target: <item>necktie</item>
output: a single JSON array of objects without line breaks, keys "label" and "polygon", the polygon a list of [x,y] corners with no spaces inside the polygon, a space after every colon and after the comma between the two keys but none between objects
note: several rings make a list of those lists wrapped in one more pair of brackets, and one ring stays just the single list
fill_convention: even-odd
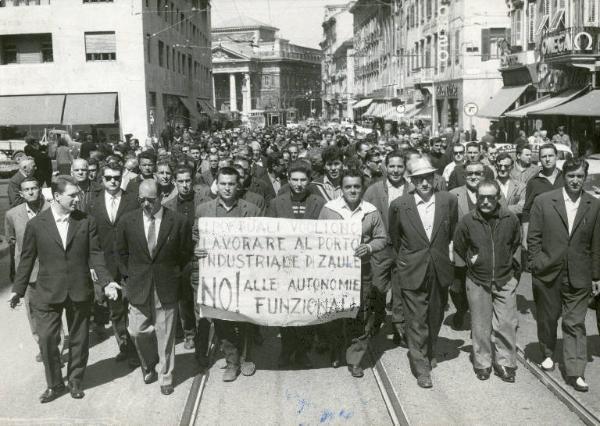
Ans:
[{"label": "necktie", "polygon": [[147,240],[149,253],[152,257],[154,255],[154,251],[156,247],[156,240],[155,233],[156,235],[155,226],[155,218],[154,216],[150,216],[149,221],[150,219],[150,224],[149,226]]},{"label": "necktie", "polygon": [[116,197],[112,196],[114,197],[111,197],[110,214],[110,219],[111,223],[114,223],[115,222],[116,212]]}]

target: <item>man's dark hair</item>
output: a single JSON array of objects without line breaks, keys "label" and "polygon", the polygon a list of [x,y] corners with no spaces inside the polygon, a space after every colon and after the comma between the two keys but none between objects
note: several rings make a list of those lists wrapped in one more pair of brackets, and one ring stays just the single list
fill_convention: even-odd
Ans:
[{"label": "man's dark hair", "polygon": [[328,162],[341,161],[343,160],[343,155],[341,149],[336,146],[329,146],[325,148],[324,148],[322,152],[322,159],[324,165]]},{"label": "man's dark hair", "polygon": [[280,152],[274,151],[267,156],[267,170],[272,171],[274,166],[278,165],[280,160],[283,158],[283,154]]},{"label": "man's dark hair", "polygon": [[484,179],[477,184],[477,195],[479,192],[480,188],[485,187],[493,187],[496,189],[496,193],[498,197],[500,196],[501,192],[500,186],[496,180]]},{"label": "man's dark hair", "polygon": [[247,163],[248,167],[247,168],[248,170],[251,166],[251,161],[248,157],[241,155],[236,155],[233,160],[233,162],[234,164],[238,162],[243,162]]},{"label": "man's dark hair", "polygon": [[189,173],[191,178],[192,176],[193,178],[193,174],[192,170],[184,165],[178,165],[178,166],[174,174],[176,180],[178,175],[181,174]]},{"label": "man's dark hair", "polygon": [[58,192],[60,194],[64,193],[67,185],[77,186],[76,180],[72,176],[66,175],[58,175],[52,179],[51,184],[51,189],[53,194]]},{"label": "man's dark hair", "polygon": [[394,150],[386,155],[385,160],[385,165],[387,166],[389,165],[389,161],[393,158],[401,158],[403,162],[404,165],[405,161],[405,160],[403,152],[398,150]]},{"label": "man's dark hair", "polygon": [[140,164],[142,159],[147,159],[152,161],[152,163],[156,164],[156,156],[153,152],[149,151],[144,151],[138,155]]},{"label": "man's dark hair", "polygon": [[511,164],[515,163],[511,155],[506,152],[502,152],[498,154],[496,158],[496,163],[498,163],[503,160],[507,159],[511,159]]},{"label": "man's dark hair", "polygon": [[156,170],[158,170],[158,167],[161,166],[167,166],[172,174],[173,172],[173,166],[170,161],[166,160],[161,160],[156,163]]},{"label": "man's dark hair", "polygon": [[481,153],[481,148],[479,144],[475,142],[470,142],[466,144],[465,151],[469,149],[468,148],[474,147],[478,149]]},{"label": "man's dark hair", "polygon": [[343,172],[340,182],[341,182],[343,187],[343,182],[346,177],[350,177],[354,178],[356,177],[360,178],[361,182],[361,185],[364,186],[364,176],[362,172],[359,169],[355,168],[349,168]]},{"label": "man's dark hair", "polygon": [[464,168],[465,170],[470,166],[481,166],[485,171],[485,164],[480,161],[469,161],[464,164]]},{"label": "man's dark hair", "polygon": [[583,168],[586,177],[588,173],[589,163],[585,159],[581,158],[569,158],[563,163],[562,170],[563,176],[570,172]]},{"label": "man's dark hair", "polygon": [[527,149],[528,150],[532,151],[532,149],[531,145],[527,144],[523,145],[517,145],[516,148],[516,155],[521,155],[523,150]]},{"label": "man's dark hair", "polygon": [[368,162],[372,161],[375,157],[381,156],[380,152],[377,150],[369,150],[366,155],[365,157],[365,161]]},{"label": "man's dark hair", "polygon": [[21,180],[20,187],[21,191],[22,189],[22,184],[28,182],[36,182],[39,189],[40,187],[40,185],[37,179],[36,179],[32,176],[27,176],[22,182]]},{"label": "man's dark hair", "polygon": [[95,157],[91,157],[87,160],[88,164],[88,169],[90,165],[95,165],[98,169],[99,163],[98,159],[94,158]]},{"label": "man's dark hair", "polygon": [[547,149],[552,149],[557,156],[558,152],[558,151],[556,147],[553,143],[545,143],[539,147],[539,154],[541,154],[542,150]]},{"label": "man's dark hair", "polygon": [[219,177],[223,175],[224,176],[235,176],[238,181],[240,177],[239,172],[233,167],[227,166],[219,169],[217,175],[217,182],[219,178]]},{"label": "man's dark hair", "polygon": [[288,176],[291,176],[292,173],[297,172],[301,172],[305,174],[308,178],[310,181],[312,173],[312,169],[311,164],[304,160],[295,160],[290,166],[288,170]]},{"label": "man's dark hair", "polygon": [[106,163],[102,170],[102,175],[104,175],[104,171],[108,170],[119,171],[119,172],[122,176],[123,172],[123,169],[118,162],[114,161],[113,161]]}]

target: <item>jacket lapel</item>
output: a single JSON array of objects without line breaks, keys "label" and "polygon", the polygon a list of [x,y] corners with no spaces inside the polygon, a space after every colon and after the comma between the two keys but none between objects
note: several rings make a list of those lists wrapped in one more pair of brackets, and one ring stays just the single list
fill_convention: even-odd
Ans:
[{"label": "jacket lapel", "polygon": [[557,212],[563,223],[568,233],[568,222],[565,204],[564,205],[564,201],[562,198],[562,191],[561,191],[557,197],[553,198],[554,205],[553,203],[554,208]]},{"label": "jacket lapel", "polygon": [[571,233],[572,236],[574,234],[578,226],[584,219],[586,214],[590,207],[591,200],[587,196],[587,195],[584,191],[581,196],[580,204],[577,210],[576,217],[575,217]]},{"label": "jacket lapel", "polygon": [[440,227],[441,223],[443,219],[443,213],[448,210],[448,206],[446,200],[437,194],[435,197],[434,214],[434,219],[432,231],[431,236],[431,241],[433,241]]},{"label": "jacket lapel", "polygon": [[46,228],[51,236],[59,246],[60,248],[64,250],[63,244],[53,215],[50,208],[43,213],[43,219],[47,224]]},{"label": "jacket lapel", "polygon": [[405,202],[404,205],[406,212],[410,219],[410,222],[419,235],[426,241],[429,242],[429,240],[426,233],[421,219],[418,212],[415,200],[413,195],[410,195]]},{"label": "jacket lapel", "polygon": [[141,245],[148,258],[152,258],[150,253],[148,249],[148,242],[146,236],[145,230],[144,228],[143,209],[140,209],[137,215],[137,219],[135,222],[135,228]]},{"label": "jacket lapel", "polygon": [[95,208],[100,209],[100,213],[102,217],[106,222],[110,224],[111,223],[110,218],[108,214],[107,207],[105,201],[105,191],[101,191],[96,198]]},{"label": "jacket lapel", "polygon": [[160,226],[158,235],[156,248],[155,248],[153,257],[157,257],[156,256],[160,249],[167,239],[170,233],[173,223],[173,219],[171,215],[167,209],[163,209],[163,215]]},{"label": "jacket lapel", "polygon": [[74,216],[72,213],[69,219],[69,222],[67,234],[66,246],[67,250],[68,248],[74,237],[74,236],[78,229],[81,223],[81,220],[73,217]]},{"label": "jacket lapel", "polygon": [[[459,216],[461,216],[466,214],[470,211],[469,208],[468,196],[466,187],[463,186],[461,191],[458,197],[459,209]],[[437,208],[436,211],[437,213]]]}]

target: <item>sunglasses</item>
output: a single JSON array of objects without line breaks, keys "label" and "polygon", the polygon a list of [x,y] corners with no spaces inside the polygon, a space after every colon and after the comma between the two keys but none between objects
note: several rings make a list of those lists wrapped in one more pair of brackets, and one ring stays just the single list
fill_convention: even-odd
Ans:
[{"label": "sunglasses", "polygon": [[103,176],[103,178],[107,181],[113,181],[111,180],[119,181],[121,180],[121,176]]},{"label": "sunglasses", "polygon": [[466,175],[469,176],[481,176],[484,174],[481,172],[466,172]]},{"label": "sunglasses", "polygon": [[138,200],[140,204],[144,204],[142,203],[147,202],[153,204],[156,200],[158,198],[154,197],[138,197]]},{"label": "sunglasses", "polygon": [[465,151],[454,151],[453,154],[456,155],[464,155]]}]

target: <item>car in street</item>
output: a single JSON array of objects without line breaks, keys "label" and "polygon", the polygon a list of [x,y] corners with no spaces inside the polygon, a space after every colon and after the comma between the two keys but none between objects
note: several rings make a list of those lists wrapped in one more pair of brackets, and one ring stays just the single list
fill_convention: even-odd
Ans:
[{"label": "car in street", "polygon": [[600,153],[589,155],[586,159],[589,165],[588,172],[588,176],[584,185],[584,190],[585,190],[596,198],[600,198]]}]

